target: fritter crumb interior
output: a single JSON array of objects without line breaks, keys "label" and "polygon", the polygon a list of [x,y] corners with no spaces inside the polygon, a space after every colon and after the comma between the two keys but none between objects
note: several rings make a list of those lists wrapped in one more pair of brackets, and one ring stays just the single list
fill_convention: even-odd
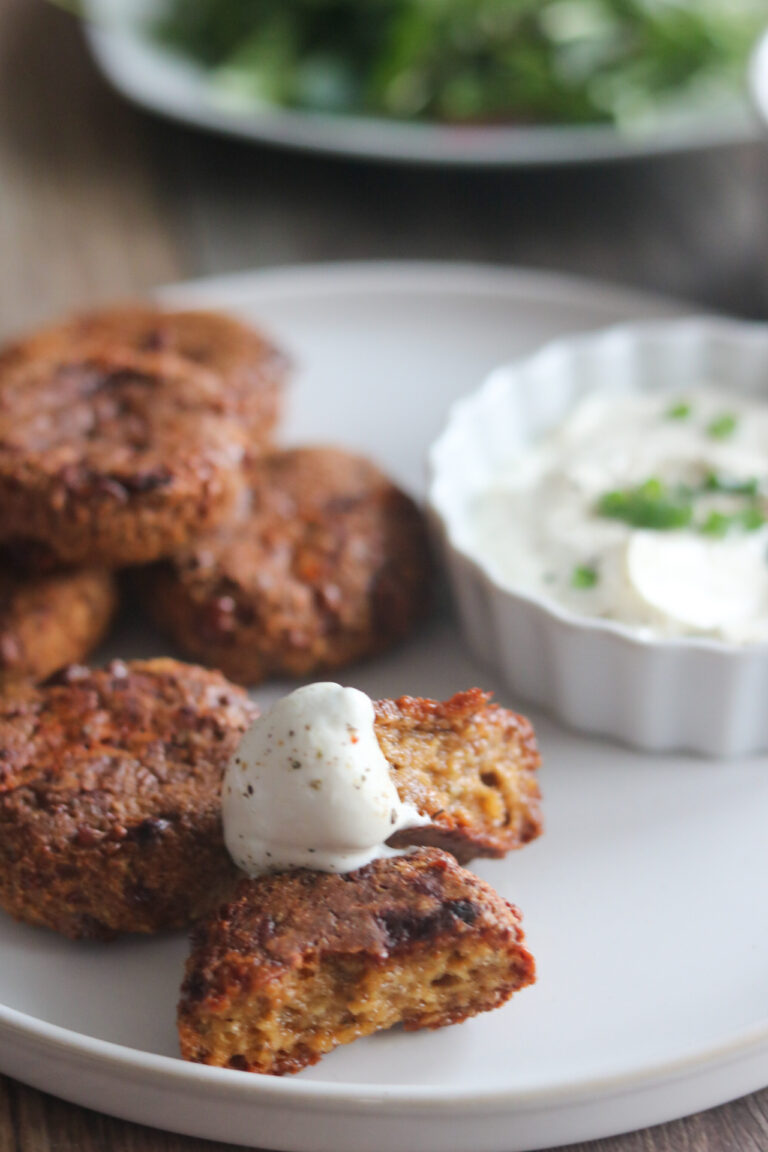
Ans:
[{"label": "fritter crumb interior", "polygon": [[342,875],[302,871],[242,881],[235,900],[202,922],[195,931],[177,1018],[183,1058],[240,1070],[279,1075],[298,1071],[338,1046],[401,1022],[407,1030],[441,1027],[502,1005],[516,991],[534,981],[534,961],[524,946],[519,914],[488,885],[460,867],[451,856],[431,847],[404,856],[378,860],[358,871]]}]

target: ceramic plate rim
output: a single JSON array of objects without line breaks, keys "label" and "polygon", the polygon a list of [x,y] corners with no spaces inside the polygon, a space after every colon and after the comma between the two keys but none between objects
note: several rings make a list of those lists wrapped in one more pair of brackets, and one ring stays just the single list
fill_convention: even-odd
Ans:
[{"label": "ceramic plate rim", "polygon": [[706,1049],[697,1048],[668,1061],[651,1063],[612,1075],[587,1078],[554,1088],[545,1085],[516,1089],[476,1089],[458,1092],[455,1087],[435,1085],[417,1087],[371,1083],[338,1084],[331,1081],[308,1081],[254,1076],[249,1073],[186,1062],[180,1058],[146,1052],[51,1024],[0,1004],[0,1023],[22,1035],[45,1042],[63,1052],[74,1053],[116,1067],[131,1068],[164,1076],[165,1080],[230,1088],[237,1096],[253,1094],[273,1103],[285,1102],[285,1097],[308,1102],[376,1108],[382,1102],[413,1108],[439,1107],[450,1101],[453,1107],[468,1113],[491,1106],[535,1109],[591,1101],[617,1095],[623,1091],[681,1079],[694,1071],[744,1057],[768,1042],[768,1020],[737,1030],[732,1036]]},{"label": "ceramic plate rim", "polygon": [[581,304],[585,293],[594,306],[617,309],[665,309],[670,316],[696,314],[704,318],[708,315],[705,309],[684,299],[629,286],[614,281],[520,265],[493,264],[474,261],[426,259],[311,261],[239,270],[184,280],[152,289],[151,293],[163,301],[171,302],[205,298],[210,292],[249,299],[264,295],[274,300],[277,292],[292,299],[315,294],[319,285],[338,293],[351,291],[372,292],[383,290],[390,294],[411,295],[434,291],[444,294],[482,293],[493,298],[505,297],[530,301],[532,293],[546,300],[571,304],[576,298]]}]

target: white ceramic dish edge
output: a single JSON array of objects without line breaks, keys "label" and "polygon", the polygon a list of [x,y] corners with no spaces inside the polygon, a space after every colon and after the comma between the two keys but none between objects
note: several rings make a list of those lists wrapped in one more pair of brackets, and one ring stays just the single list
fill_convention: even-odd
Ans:
[{"label": "white ceramic dish edge", "polygon": [[445,430],[431,450],[429,504],[467,640],[475,656],[501,673],[514,693],[541,706],[571,726],[652,751],[683,750],[728,758],[768,748],[768,714],[762,706],[768,692],[768,645],[737,646],[706,639],[649,640],[621,623],[579,617],[552,601],[512,591],[473,550],[462,522],[468,498],[489,479],[494,468],[558,421],[580,396],[593,388],[624,390],[642,387],[681,391],[689,382],[724,381],[745,392],[768,391],[768,327],[745,322],[696,318],[690,320],[619,326],[601,333],[556,341],[526,360],[494,372],[478,392],[453,406]]},{"label": "white ceramic dish edge", "polygon": [[[228,1109],[227,1141],[288,1151],[298,1148],[312,1152],[352,1152],[363,1145],[372,1152],[430,1152],[438,1146],[445,1152],[518,1152],[611,1135],[649,1123],[647,1094],[652,1100],[652,1123],[660,1123],[763,1087],[768,1073],[768,1024],[744,1029],[727,1044],[650,1070],[577,1084],[555,1096],[545,1091],[470,1093],[465,1098],[451,1091],[374,1087],[302,1083],[299,1097],[292,1082],[184,1063],[68,1032],[52,1024],[31,1021],[20,1012],[0,1006],[0,1035],[16,1048],[12,1069],[7,1069],[0,1051],[0,1067],[43,1091],[51,1091],[51,1061],[57,1066],[55,1094],[76,1103],[93,1104],[93,1079],[102,1078],[109,1112],[132,1120],[143,1113],[153,1125],[195,1136],[222,1140],[221,1123],[210,1115],[213,1102]],[[325,1118],[336,1117],[341,1109],[346,1124],[342,1141],[337,1128],[325,1129]],[[545,1105],[550,1112],[546,1140],[540,1139],[539,1111]],[[177,1090],[185,1092],[185,1115],[179,1115]],[[601,1124],[596,1130],[593,1107],[600,1102]],[[259,1130],[254,1132],[254,1105],[258,1101]],[[115,1075],[121,1079],[120,1096],[115,1093]],[[477,1114],[483,1113],[483,1128],[477,1129]],[[382,1110],[390,1101],[394,1107],[383,1115]],[[40,1072],[40,1053],[47,1058]],[[428,1134],[421,1122],[429,1117]]]}]

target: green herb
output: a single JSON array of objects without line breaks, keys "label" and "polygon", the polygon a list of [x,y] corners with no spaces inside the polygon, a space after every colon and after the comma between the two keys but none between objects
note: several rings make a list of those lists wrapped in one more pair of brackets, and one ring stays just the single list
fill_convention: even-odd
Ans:
[{"label": "green herb", "polygon": [[709,424],[706,429],[709,436],[716,439],[726,439],[732,436],[736,430],[738,423],[737,417],[732,413],[723,413]]},{"label": "green herb", "polygon": [[597,584],[599,580],[599,575],[597,571],[594,567],[585,565],[579,565],[574,568],[571,577],[571,586],[576,589],[584,590],[594,588]]},{"label": "green herb", "polygon": [[664,482],[656,478],[652,478],[635,487],[607,492],[600,497],[597,506],[597,513],[604,517],[623,521],[634,527],[661,530],[672,530],[686,527],[692,522],[693,508],[688,490],[670,490]]},{"label": "green herb", "polygon": [[715,473],[710,473],[706,478],[703,485],[703,491],[708,492],[754,497],[758,495],[759,489],[759,482],[757,478],[750,478],[746,480],[728,480]]},{"label": "green herb", "polygon": [[758,530],[766,524],[766,517],[760,509],[754,506],[749,507],[731,515],[716,511],[711,512],[699,526],[699,531],[703,534],[719,538],[726,536],[730,531],[740,529],[746,532],[750,532]]},{"label": "green herb", "polygon": [[667,419],[674,420],[684,420],[689,418],[692,412],[692,408],[690,404],[686,402],[681,402],[672,405],[667,409],[666,414]]},{"label": "green herb", "polygon": [[699,531],[703,534],[719,538],[726,536],[733,525],[734,517],[721,512],[713,511],[706,518],[699,527]]},{"label": "green herb", "polygon": [[218,85],[257,101],[317,111],[465,123],[609,123],[649,128],[675,103],[678,109],[740,101],[749,53],[766,20],[765,0],[571,0],[165,0],[153,8],[150,32],[168,46],[211,70]]},{"label": "green herb", "polygon": [[755,506],[752,506],[745,509],[737,515],[737,522],[745,531],[750,532],[758,530],[764,526],[766,522],[766,518],[761,509]]}]

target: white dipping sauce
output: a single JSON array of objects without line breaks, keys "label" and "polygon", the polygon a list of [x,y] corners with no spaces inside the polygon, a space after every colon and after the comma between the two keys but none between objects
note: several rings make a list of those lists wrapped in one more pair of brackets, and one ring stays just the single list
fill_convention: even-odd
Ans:
[{"label": "white dipping sauce", "polygon": [[373,702],[362,692],[333,683],[315,683],[292,692],[250,726],[226,770],[222,793],[224,842],[238,867],[251,875],[277,870],[304,867],[327,872],[348,872],[359,868],[377,858],[401,854],[384,843],[398,830],[429,824],[412,805],[401,803],[375,734]]},{"label": "white dipping sauce", "polygon": [[471,546],[506,587],[556,601],[576,614],[619,621],[654,636],[707,636],[735,643],[768,642],[768,406],[721,390],[700,387],[677,395],[593,393],[583,400],[559,428],[514,461],[477,497],[471,516]]}]

